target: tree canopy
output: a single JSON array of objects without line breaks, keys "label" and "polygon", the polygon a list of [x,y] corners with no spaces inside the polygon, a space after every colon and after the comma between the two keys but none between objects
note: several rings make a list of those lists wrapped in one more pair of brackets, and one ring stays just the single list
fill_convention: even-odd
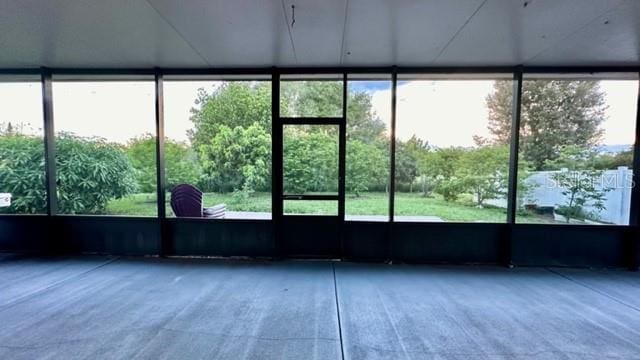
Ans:
[{"label": "tree canopy", "polygon": [[[604,95],[597,81],[537,80],[528,80],[523,83],[520,135],[519,144],[522,157],[529,162],[535,170],[548,170],[547,161],[557,159],[561,146],[574,145],[586,148],[598,144],[603,133],[600,126],[605,119],[606,105]],[[494,92],[487,97],[487,104],[489,111],[489,129],[496,143],[505,144],[509,142],[511,127],[511,110],[512,83],[508,81],[495,81]]]},{"label": "tree canopy", "polygon": [[[223,84],[208,92],[204,89],[200,89],[191,117],[194,127],[188,134],[202,164],[203,180],[200,184],[207,191],[229,192],[236,190],[263,191],[270,187],[271,145],[271,94],[269,84],[257,82],[232,82]],[[297,192],[320,192],[337,190],[337,148],[338,134],[336,126],[286,126],[284,140],[284,170],[287,190]],[[372,109],[371,95],[362,91],[350,91],[348,99],[347,135],[350,140],[346,150],[350,165],[347,169],[347,188],[357,194],[369,188],[384,186],[388,172],[388,162],[385,155],[388,144],[385,125]],[[342,116],[342,83],[329,81],[286,81],[282,83],[281,110],[282,116],[308,116],[319,117]],[[353,160],[359,158],[358,165]]]}]

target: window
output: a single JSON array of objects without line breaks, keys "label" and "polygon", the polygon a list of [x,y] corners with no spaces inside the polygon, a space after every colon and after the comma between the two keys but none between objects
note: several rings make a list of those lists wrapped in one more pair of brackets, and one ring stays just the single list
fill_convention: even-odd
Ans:
[{"label": "window", "polygon": [[[165,149],[166,187],[169,192],[177,184],[190,184],[204,192],[203,207],[211,207],[224,204],[226,208],[224,218],[271,219],[271,82],[243,80],[215,81],[167,80],[164,84],[165,126]],[[167,202],[167,216],[175,216],[169,204]],[[170,192],[166,198],[170,202]]]},{"label": "window", "polygon": [[629,210],[631,198],[633,153],[638,85],[637,77],[627,78],[623,75],[546,75],[526,76],[523,85],[519,147],[518,204],[517,222],[551,223],[558,224],[608,224],[625,225],[629,223]]},{"label": "window", "polygon": [[295,76],[283,76],[280,84],[280,116],[285,117],[342,117],[343,76],[331,75],[316,76],[310,75],[302,78]]},{"label": "window", "polygon": [[285,125],[283,131],[283,171],[284,175],[283,184],[285,195],[338,195],[338,125]]},{"label": "window", "polygon": [[57,191],[59,212],[65,214],[133,215],[152,216],[157,215],[156,190],[155,112],[154,81],[76,81],[58,80],[54,78],[53,91],[54,122],[55,130]]},{"label": "window", "polygon": [[470,76],[459,79],[422,78],[415,76],[398,80],[395,168],[395,221],[438,222],[446,221],[461,222],[506,222],[506,201],[509,165],[509,150],[512,92],[512,81],[505,77],[476,77]]},{"label": "window", "polygon": [[19,214],[33,214],[46,213],[46,194],[42,102],[42,89],[40,81],[36,76],[22,79],[0,79],[0,213]]},{"label": "window", "polygon": [[377,77],[360,75],[350,77],[348,83],[347,115],[346,170],[345,186],[346,190],[345,201],[346,220],[383,221],[388,221],[389,206],[388,201],[389,197],[390,149],[389,133],[391,113],[391,82],[389,77]]}]

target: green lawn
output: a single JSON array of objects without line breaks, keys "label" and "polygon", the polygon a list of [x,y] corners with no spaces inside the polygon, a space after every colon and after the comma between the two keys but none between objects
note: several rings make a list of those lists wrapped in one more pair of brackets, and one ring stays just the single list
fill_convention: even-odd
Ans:
[{"label": "green lawn", "polygon": [[[506,209],[490,207],[479,208],[471,204],[470,199],[462,199],[457,202],[448,202],[439,197],[433,197],[425,198],[416,193],[397,193],[395,197],[396,216],[436,216],[446,221],[474,222],[478,221],[487,222],[506,222]],[[206,193],[204,201],[206,207],[221,203],[226,203],[228,211],[244,211],[271,212],[271,195],[267,193],[257,193],[247,199],[236,198],[231,194]],[[111,201],[107,207],[107,213],[114,215],[127,215],[156,216],[156,209],[155,194],[135,194],[125,198]],[[347,215],[387,215],[388,209],[388,199],[386,193],[366,193],[358,197],[347,195],[345,207]],[[333,201],[285,201],[285,212],[303,214],[337,214],[337,203]],[[524,213],[518,216],[518,222],[553,222],[549,219]],[[168,214],[172,214],[170,208],[167,203]]]}]

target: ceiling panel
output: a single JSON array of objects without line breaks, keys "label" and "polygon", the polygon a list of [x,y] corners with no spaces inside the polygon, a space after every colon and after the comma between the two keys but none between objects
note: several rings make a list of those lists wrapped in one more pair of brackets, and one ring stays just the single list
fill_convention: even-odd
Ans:
[{"label": "ceiling panel", "polygon": [[623,0],[523,0],[519,1],[507,0],[488,0],[435,62],[436,64],[459,65],[477,64],[502,65],[525,64],[527,60],[564,39],[602,14],[620,4]]},{"label": "ceiling panel", "polygon": [[[0,0],[0,68],[49,66],[90,68],[147,67],[232,67],[378,65],[420,66],[550,65],[640,65],[640,0],[298,0],[47,0]],[[295,5],[295,23],[291,26],[293,19],[291,5]]]},{"label": "ceiling panel", "polygon": [[563,64],[572,65],[636,65],[640,63],[640,1],[634,0],[627,0],[618,7],[600,16],[576,32],[534,57],[528,62],[538,65]]},{"label": "ceiling panel", "polygon": [[413,1],[405,0],[392,1],[380,0],[350,0],[348,6],[347,22],[343,63],[353,65],[367,64],[388,65],[427,65],[433,61],[456,33],[484,2],[480,0],[451,1],[447,0]]},{"label": "ceiling panel", "polygon": [[206,62],[144,1],[115,0],[99,1],[50,0],[46,1],[28,0],[15,1],[7,0],[0,0],[0,67],[36,67],[40,66],[59,67],[131,67],[176,66],[195,67],[206,66]]},{"label": "ceiling panel", "polygon": [[[345,20],[347,0],[283,0],[284,11],[290,28],[298,64],[303,64],[307,66],[320,65],[334,66],[340,64],[340,59]],[[293,23],[293,11],[291,5],[295,5],[295,23]]]},{"label": "ceiling panel", "polygon": [[357,64],[364,65],[395,64],[397,57],[397,52],[394,33],[398,34],[396,28],[391,27],[394,22],[391,17],[394,9],[394,2],[383,0],[350,0],[348,4],[347,21],[344,36],[344,48],[341,57],[341,63],[349,65]]},{"label": "ceiling panel", "polygon": [[201,53],[205,56],[211,66],[226,67],[289,65],[295,65],[295,60],[281,1],[251,0],[191,0],[187,2],[172,0],[149,0],[150,4],[164,17]]}]

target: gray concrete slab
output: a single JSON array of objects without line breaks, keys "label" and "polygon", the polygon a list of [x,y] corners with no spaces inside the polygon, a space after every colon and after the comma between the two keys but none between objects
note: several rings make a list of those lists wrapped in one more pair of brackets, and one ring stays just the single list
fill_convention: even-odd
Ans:
[{"label": "gray concrete slab", "polygon": [[555,274],[545,269],[512,269],[481,267],[445,267],[336,264],[337,284],[344,352],[346,359],[640,359],[640,312],[608,297]]},{"label": "gray concrete slab", "polygon": [[636,309],[640,309],[640,272],[623,271],[615,270],[595,270],[561,269],[556,268],[550,270],[593,290],[601,293]]},{"label": "gray concrete slab", "polygon": [[4,254],[0,259],[0,282],[1,286],[0,297],[0,309],[31,295],[44,291],[50,287],[78,276],[106,264],[115,258],[100,256],[90,256],[74,258],[65,257],[49,258],[33,258],[16,255]]},{"label": "gray concrete slab", "polygon": [[[3,255],[0,265],[0,359],[340,359],[344,350],[344,359],[640,359],[640,311],[638,307],[638,274],[624,271],[603,271],[519,268],[388,265],[297,261],[279,262],[262,262],[183,259],[81,257],[45,259]],[[336,305],[336,288],[338,297],[340,322]]]},{"label": "gray concrete slab", "polygon": [[[56,359],[120,358],[159,359],[334,359],[340,358],[340,345],[331,264],[320,262],[288,262],[276,263],[143,259],[121,259],[75,277],[72,281],[61,282],[0,310],[0,358],[23,359],[51,358]],[[24,268],[0,270],[15,277],[25,277],[20,273],[30,271]],[[5,285],[0,275],[0,288]]]}]

